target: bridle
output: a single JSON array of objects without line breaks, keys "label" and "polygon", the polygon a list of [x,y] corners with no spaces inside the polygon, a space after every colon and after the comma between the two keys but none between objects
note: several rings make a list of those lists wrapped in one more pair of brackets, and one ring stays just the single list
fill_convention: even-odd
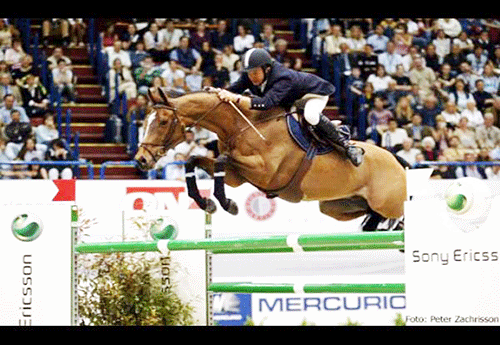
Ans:
[{"label": "bridle", "polygon": [[[163,109],[172,110],[174,118],[171,122],[167,132],[165,136],[167,138],[171,137],[174,133],[176,129],[178,124],[180,124],[185,140],[186,125],[181,119],[177,113],[178,108],[163,104],[157,104],[153,105],[153,109]],[[164,156],[168,148],[167,149],[168,140],[163,144],[159,144],[147,142],[143,142],[138,146],[141,147],[150,154],[156,164],[161,157]],[[210,113],[223,103],[223,101],[220,101],[208,110],[198,119],[191,125],[188,127],[194,127],[198,124]],[[153,152],[153,149],[158,148],[158,147],[162,148]]]}]

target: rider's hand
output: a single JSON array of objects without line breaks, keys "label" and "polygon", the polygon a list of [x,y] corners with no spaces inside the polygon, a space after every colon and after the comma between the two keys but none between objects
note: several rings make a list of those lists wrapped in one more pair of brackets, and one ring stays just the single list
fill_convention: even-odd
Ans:
[{"label": "rider's hand", "polygon": [[218,94],[218,97],[223,101],[229,102],[230,101],[234,102],[238,102],[239,95],[237,95],[229,91],[225,90],[220,90]]}]

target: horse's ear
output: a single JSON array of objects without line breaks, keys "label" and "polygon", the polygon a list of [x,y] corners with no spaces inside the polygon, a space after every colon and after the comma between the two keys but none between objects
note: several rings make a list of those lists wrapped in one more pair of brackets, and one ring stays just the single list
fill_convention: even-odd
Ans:
[{"label": "horse's ear", "polygon": [[155,88],[151,87],[149,88],[148,89],[148,95],[150,99],[154,104],[158,103],[159,100],[154,91],[155,91]]},{"label": "horse's ear", "polygon": [[169,105],[169,102],[164,90],[162,89],[164,88],[158,87],[157,89],[161,97],[166,105]]}]

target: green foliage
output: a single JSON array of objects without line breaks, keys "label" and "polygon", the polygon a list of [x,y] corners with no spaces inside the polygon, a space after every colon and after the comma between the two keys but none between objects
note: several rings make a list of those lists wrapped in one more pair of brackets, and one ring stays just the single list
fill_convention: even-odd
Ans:
[{"label": "green foliage", "polygon": [[[87,269],[79,269],[78,274],[78,299],[79,315],[83,324],[98,325],[193,325],[192,308],[188,304],[184,304],[174,292],[161,286],[161,277],[154,277],[153,273],[158,265],[154,258],[148,257],[143,253],[115,253],[104,255],[96,255],[88,254],[83,261],[87,263]],[[82,263],[79,256],[79,264]]]}]

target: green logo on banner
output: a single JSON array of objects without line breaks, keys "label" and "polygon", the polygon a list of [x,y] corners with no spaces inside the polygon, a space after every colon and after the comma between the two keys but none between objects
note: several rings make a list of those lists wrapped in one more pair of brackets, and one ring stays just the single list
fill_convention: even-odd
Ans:
[{"label": "green logo on banner", "polygon": [[37,215],[25,213],[17,216],[14,219],[11,226],[12,231],[15,237],[22,241],[32,241],[39,237],[43,229],[43,226],[41,220]]}]

